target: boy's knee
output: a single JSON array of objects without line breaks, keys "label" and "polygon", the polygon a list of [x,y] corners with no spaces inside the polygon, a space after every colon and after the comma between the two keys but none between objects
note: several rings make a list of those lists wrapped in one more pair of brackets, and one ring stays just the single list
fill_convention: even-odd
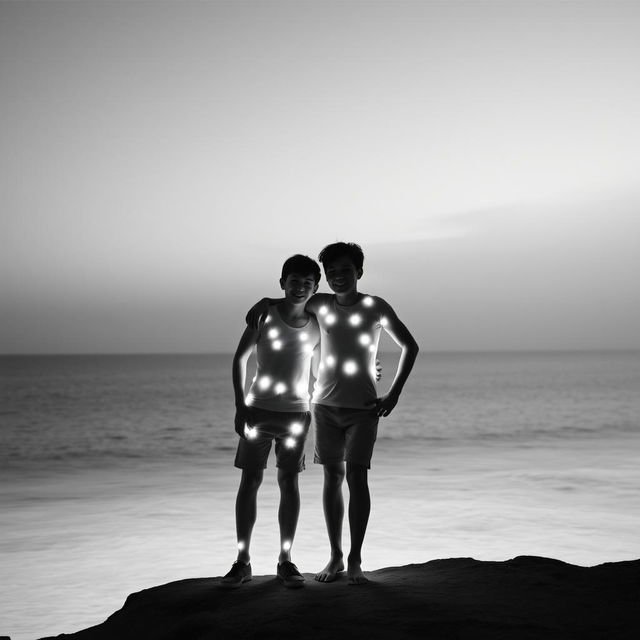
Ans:
[{"label": "boy's knee", "polygon": [[354,464],[348,464],[347,467],[346,474],[347,482],[350,486],[354,484],[365,485],[367,484],[368,474],[368,470],[366,466]]},{"label": "boy's knee", "polygon": [[291,492],[297,490],[298,486],[298,473],[293,471],[287,471],[280,469],[278,471],[278,483],[281,491]]},{"label": "boy's knee", "polygon": [[248,470],[244,469],[242,474],[241,485],[247,489],[253,490],[257,490],[260,486],[262,482],[263,478],[263,469],[252,470]]},{"label": "boy's knee", "polygon": [[335,484],[339,484],[343,482],[345,475],[344,463],[336,463],[334,464],[324,464],[324,475],[326,483]]}]

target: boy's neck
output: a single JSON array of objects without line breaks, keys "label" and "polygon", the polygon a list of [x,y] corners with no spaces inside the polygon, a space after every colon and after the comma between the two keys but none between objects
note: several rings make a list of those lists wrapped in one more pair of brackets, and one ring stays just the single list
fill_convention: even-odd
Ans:
[{"label": "boy's neck", "polygon": [[347,293],[341,294],[336,293],[335,295],[337,303],[343,306],[349,306],[355,304],[359,298],[358,290],[354,290]]},{"label": "boy's neck", "polygon": [[284,316],[291,319],[294,318],[305,318],[309,316],[305,310],[305,303],[300,304],[296,304],[285,299],[278,306],[280,313]]}]

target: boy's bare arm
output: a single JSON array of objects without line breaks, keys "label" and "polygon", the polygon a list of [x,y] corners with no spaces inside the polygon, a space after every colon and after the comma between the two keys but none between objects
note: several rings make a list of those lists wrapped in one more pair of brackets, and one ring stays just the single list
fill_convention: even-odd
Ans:
[{"label": "boy's bare arm", "polygon": [[384,301],[380,300],[384,310],[383,316],[384,318],[383,327],[401,349],[401,354],[395,376],[388,392],[378,399],[376,407],[377,414],[383,417],[389,415],[397,403],[401,392],[413,368],[419,350],[419,346],[408,329],[398,317],[392,307]]},{"label": "boy's bare arm", "polygon": [[244,438],[244,426],[248,419],[249,409],[246,404],[245,395],[246,371],[248,360],[259,336],[259,331],[246,327],[241,337],[233,359],[232,370],[232,378],[235,400],[236,412],[234,422],[235,430],[240,437]]},{"label": "boy's bare arm", "polygon": [[[285,298],[276,298],[278,299],[264,297],[251,307],[247,313],[245,319],[248,326],[253,329],[258,329],[270,305],[271,306],[276,305],[285,300]],[[327,298],[327,294],[314,294],[308,301],[305,309],[309,312],[315,314],[315,310],[323,295]]]}]

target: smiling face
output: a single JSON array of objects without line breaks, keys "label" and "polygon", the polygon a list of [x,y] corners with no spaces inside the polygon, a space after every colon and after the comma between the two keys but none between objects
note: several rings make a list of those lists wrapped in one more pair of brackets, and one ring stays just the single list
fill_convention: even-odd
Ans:
[{"label": "smiling face", "polygon": [[345,296],[357,290],[357,281],[362,275],[362,269],[358,269],[347,255],[330,261],[326,262],[324,266],[325,275],[329,286],[334,293]]},{"label": "smiling face", "polygon": [[286,300],[293,304],[306,304],[309,299],[317,290],[318,286],[313,275],[311,274],[290,273],[284,279],[280,279],[280,285],[284,292]]}]

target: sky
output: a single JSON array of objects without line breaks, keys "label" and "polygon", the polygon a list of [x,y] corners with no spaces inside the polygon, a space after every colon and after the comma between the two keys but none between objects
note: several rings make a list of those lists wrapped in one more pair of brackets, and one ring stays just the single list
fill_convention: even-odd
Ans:
[{"label": "sky", "polygon": [[245,311],[262,296],[278,296],[281,263],[294,252],[316,256],[324,245],[339,240],[359,242],[366,254],[360,289],[388,300],[424,350],[557,349],[640,348],[640,38],[640,4],[633,2],[428,2],[289,2],[6,2],[0,2],[0,353],[233,352],[242,331]]}]

